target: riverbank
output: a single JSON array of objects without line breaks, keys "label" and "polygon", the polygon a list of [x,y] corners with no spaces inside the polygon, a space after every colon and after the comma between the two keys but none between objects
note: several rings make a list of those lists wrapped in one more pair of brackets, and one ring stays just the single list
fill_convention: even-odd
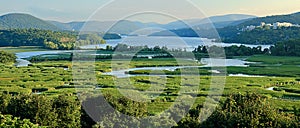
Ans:
[{"label": "riverbank", "polygon": [[42,47],[38,46],[22,46],[20,47],[0,47],[0,51],[1,50],[11,53],[15,53],[26,52],[41,51],[46,51],[50,49],[46,49]]}]

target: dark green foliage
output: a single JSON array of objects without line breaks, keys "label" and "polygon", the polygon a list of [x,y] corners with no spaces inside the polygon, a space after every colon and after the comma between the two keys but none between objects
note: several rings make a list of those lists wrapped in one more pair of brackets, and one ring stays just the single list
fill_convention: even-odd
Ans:
[{"label": "dark green foliage", "polygon": [[131,100],[125,97],[116,98],[111,95],[107,94],[106,96],[105,94],[105,99],[117,110],[122,113],[130,116],[139,117],[147,116],[148,113],[147,112],[146,103],[139,102],[135,101],[131,101]]},{"label": "dark green foliage", "polygon": [[46,96],[28,95],[16,95],[18,96],[13,96],[9,104],[6,109],[7,114],[9,114],[13,115],[17,117],[21,117],[23,119],[30,119],[31,121],[44,126],[54,126],[57,124],[55,123],[54,123],[57,117],[54,110],[51,106],[52,106],[51,100],[45,97]]},{"label": "dark green foliage", "polygon": [[32,92],[38,92],[36,93],[41,92],[48,91],[48,88],[34,88],[33,87]]},{"label": "dark green foliage", "polygon": [[80,102],[73,97],[68,96],[64,95],[62,95],[54,99],[53,106],[56,111],[57,117],[57,124],[59,127],[70,128],[76,128],[81,127],[80,124],[81,109],[81,105]]},{"label": "dark green foliage", "polygon": [[16,56],[14,54],[8,53],[4,51],[0,51],[0,63],[7,64],[7,63],[11,63],[15,62],[16,58]]},{"label": "dark green foliage", "polygon": [[204,127],[202,128],[211,127],[225,128],[254,127],[290,127],[290,128],[299,126],[299,119],[295,115],[283,113],[273,107],[266,101],[266,97],[256,94],[252,94],[246,93],[248,94],[235,94],[231,95],[214,111],[210,117],[203,122],[200,122],[201,118],[200,113],[204,108],[200,105],[194,109],[190,110],[189,114],[183,119],[179,122],[177,127],[186,127],[195,128]]},{"label": "dark green foliage", "polygon": [[107,40],[112,39],[121,39],[121,36],[117,34],[107,33],[108,34],[104,34],[103,39]]},{"label": "dark green foliage", "polygon": [[266,29],[258,28],[251,31],[238,31],[237,29],[233,28],[224,28],[219,30],[219,33],[221,37],[225,43],[232,43],[236,42],[246,44],[274,44],[281,41],[286,41],[291,39],[295,39],[299,38],[300,34],[300,28],[296,27],[285,27],[287,28],[282,27],[284,28],[274,29]]},{"label": "dark green foliage", "polygon": [[15,46],[13,47],[22,46],[42,46],[46,48],[53,49],[72,49],[74,48],[74,44],[76,40],[76,35],[70,33],[62,32],[57,32],[48,30],[28,29],[16,29],[12,30],[1,30],[0,33],[0,46]]},{"label": "dark green foliage", "polygon": [[103,34],[101,33],[95,33],[89,32],[91,33],[81,33],[79,36],[78,45],[82,45],[97,44],[105,44],[106,42],[103,37]]},{"label": "dark green foliage", "polygon": [[[251,48],[244,45],[238,46],[234,45],[232,46],[224,47],[225,52],[226,56],[226,57],[241,56],[247,56],[263,54],[269,54],[269,49],[262,49],[262,47],[260,46],[255,47]],[[199,46],[193,50],[193,52],[195,55],[197,59],[201,60],[202,57],[209,57],[208,54],[208,50],[218,46],[205,47],[207,46]],[[213,51],[210,51],[210,55],[211,53]]]},{"label": "dark green foliage", "polygon": [[3,128],[38,128],[38,125],[34,124],[35,123],[29,122],[31,121],[27,119],[23,119],[23,120],[17,117],[13,117],[12,115],[2,115],[0,112],[0,127]]},{"label": "dark green foliage", "polygon": [[299,120],[296,120],[295,115],[285,114],[279,111],[268,104],[265,97],[255,94],[248,94],[244,95],[240,94],[234,94],[229,97],[207,120],[200,127],[295,127],[299,126]]},{"label": "dark green foliage", "polygon": [[[139,123],[139,122],[136,118],[147,116],[146,107],[146,103],[142,103],[133,101],[124,97],[116,97],[109,94],[104,95],[106,96],[102,96],[90,97],[88,98],[82,103],[86,111],[94,120],[98,122],[98,124],[94,126],[97,127],[123,127],[127,126],[138,127]],[[92,120],[86,117],[82,122],[89,122],[93,123],[92,125],[97,122],[90,121]],[[130,116],[128,117],[127,117],[121,114],[124,114]],[[117,112],[114,111],[119,111]],[[92,124],[87,124],[90,125]]]},{"label": "dark green foliage", "polygon": [[284,42],[280,42],[276,44],[270,48],[271,52],[272,55],[279,56],[300,56],[300,39],[295,39],[293,40],[289,40]]},{"label": "dark green foliage", "polygon": [[13,96],[9,94],[0,94],[1,111],[0,112],[6,114],[12,115],[15,117],[19,117],[22,119],[28,119],[32,122],[41,126],[60,127],[69,127],[71,128],[76,127],[80,127],[81,109],[80,103],[74,96],[68,95],[70,96],[62,95],[55,98],[49,97],[42,95],[32,95],[22,94]]},{"label": "dark green foliage", "polygon": [[75,49],[75,42],[78,41],[78,45],[100,44],[105,44],[106,42],[102,38],[103,34],[99,33],[100,34],[91,33],[83,34],[78,36],[78,40],[77,37],[78,33],[76,32],[71,32],[53,31],[49,30],[31,29],[10,29],[8,30],[0,30],[0,47],[7,46],[11,46],[15,47],[22,46],[41,46],[48,49],[61,50],[70,50]]}]

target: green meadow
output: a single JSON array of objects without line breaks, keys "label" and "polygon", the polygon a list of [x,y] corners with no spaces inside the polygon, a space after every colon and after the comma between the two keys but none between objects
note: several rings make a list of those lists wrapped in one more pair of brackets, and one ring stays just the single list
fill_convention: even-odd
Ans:
[{"label": "green meadow", "polygon": [[[197,70],[201,73],[188,76],[180,76],[180,70],[170,71],[157,71],[139,70],[130,72],[146,76],[135,76],[129,78],[116,78],[115,76],[105,75],[103,73],[112,71],[112,64],[117,64],[117,67],[127,67],[129,68],[140,67],[178,66],[177,61],[173,59],[139,59],[131,61],[128,66],[124,60],[112,60],[94,61],[95,75],[97,80],[97,84],[87,86],[89,81],[77,82],[73,81],[72,66],[72,61],[49,61],[34,63],[30,66],[26,67],[18,67],[1,65],[0,80],[0,91],[12,94],[38,94],[50,96],[56,96],[62,94],[71,93],[75,94],[81,92],[92,93],[96,95],[101,93],[106,94],[110,94],[116,97],[122,96],[121,90],[128,92],[140,92],[147,101],[149,113],[156,114],[161,112],[169,107],[174,102],[176,102],[176,98],[183,95],[190,96],[195,93],[197,96],[194,107],[203,103],[210,92],[213,92],[210,87],[212,83],[212,76],[210,76],[209,68],[193,68],[188,71]],[[264,75],[264,77],[245,77],[227,76],[225,85],[219,89],[223,89],[221,101],[231,94],[240,93],[245,94],[249,92],[261,94],[268,97],[274,106],[282,110],[288,111],[292,111],[294,107],[300,107],[300,83],[298,78],[299,72],[298,64],[296,60],[300,58],[296,57],[286,57],[254,56],[246,60],[260,62],[252,64],[248,67],[227,67],[228,73],[237,74],[239,73],[251,75]],[[200,65],[190,61],[186,61],[185,65]],[[165,74],[170,76],[155,76],[155,75],[162,75]],[[82,67],[90,62],[82,63]],[[273,90],[266,89],[274,86]],[[188,87],[193,85],[193,89]],[[150,73],[154,76],[148,76]],[[275,65],[279,63],[281,65]]]}]

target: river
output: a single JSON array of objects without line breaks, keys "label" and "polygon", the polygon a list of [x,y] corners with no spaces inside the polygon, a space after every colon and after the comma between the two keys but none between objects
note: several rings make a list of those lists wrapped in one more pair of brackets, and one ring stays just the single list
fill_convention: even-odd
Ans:
[{"label": "river", "polygon": [[[210,46],[214,45],[223,47],[235,45],[239,46],[243,45],[239,43],[217,43],[212,41],[212,39],[193,37],[186,37],[166,36],[129,36],[127,37],[123,37],[122,39],[112,40],[107,40],[107,44],[103,44],[91,45],[81,46],[81,48],[85,49],[102,48],[106,48],[107,45],[111,46],[115,46],[120,43],[129,45],[134,46],[144,46],[146,45],[150,47],[158,46],[162,47],[165,46],[169,48],[170,49],[177,49],[179,48],[188,50],[186,51],[191,51],[193,50],[199,46],[203,45],[206,46]],[[272,45],[247,45],[243,44],[244,45],[248,47],[254,47],[261,46],[262,48],[263,49],[268,48]]]},{"label": "river", "polygon": [[[159,46],[161,47],[164,46],[168,47],[170,49],[177,49],[179,48],[188,50],[186,51],[191,51],[193,50],[200,45],[210,46],[214,45],[223,47],[228,46],[236,45],[238,46],[243,44],[233,43],[216,43],[211,40],[211,39],[192,37],[179,37],[165,36],[159,37],[155,36],[151,37],[143,36],[129,36],[127,37],[123,37],[122,39],[112,40],[107,40],[107,44],[103,44],[91,45],[81,46],[81,48],[86,49],[91,49],[96,47],[99,48],[104,48],[108,45],[113,47],[120,43],[129,45],[134,46],[144,46],[146,45],[150,47]],[[46,54],[56,54],[64,52],[71,52],[69,51],[48,50],[50,51],[42,51],[24,52],[16,53],[17,58],[17,62],[15,65],[19,67],[26,66],[27,66],[31,63],[29,61],[22,59],[25,58]],[[228,66],[244,65],[245,62],[235,59],[228,59],[227,58],[226,63],[230,64],[232,64]],[[264,48],[268,48],[271,46],[269,45],[244,45],[250,47],[254,47],[261,46],[264,50]],[[212,64],[206,64],[209,66],[213,66],[214,64],[210,63]],[[204,63],[206,62],[201,62]]]}]

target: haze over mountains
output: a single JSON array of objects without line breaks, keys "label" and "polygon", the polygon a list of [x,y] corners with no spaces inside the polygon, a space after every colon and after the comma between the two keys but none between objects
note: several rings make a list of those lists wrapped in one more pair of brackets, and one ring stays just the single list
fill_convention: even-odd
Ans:
[{"label": "haze over mountains", "polygon": [[7,14],[0,17],[0,29],[23,28],[33,28],[49,30],[61,30],[76,31],[80,31],[84,25],[85,31],[93,31],[102,32],[107,31],[106,29],[112,26],[109,32],[122,34],[129,34],[137,30],[150,27],[156,28],[167,29],[165,30],[173,29],[177,29],[184,28],[192,26],[196,26],[202,28],[210,28],[209,22],[211,22],[218,28],[227,27],[225,26],[233,25],[255,18],[255,16],[249,15],[238,14],[234,14],[219,16],[215,16],[207,18],[201,19],[192,19],[180,21],[175,21],[167,24],[149,23],[144,23],[137,21],[132,21],[124,20],[116,22],[114,21],[108,21],[100,22],[100,21],[74,22],[64,23],[56,21],[46,21],[33,16],[28,14],[16,13],[10,13],[12,14]]},{"label": "haze over mountains", "polygon": [[54,21],[49,21],[53,24],[65,30],[74,30],[78,31],[83,27],[81,26],[85,25],[84,28],[89,31],[106,31],[105,29],[111,27],[109,26],[113,26],[110,30],[110,32],[113,32],[123,34],[128,34],[134,31],[141,29],[150,27],[157,28],[168,29],[166,30],[172,29],[176,29],[185,28],[190,26],[194,26],[198,25],[203,27],[207,26],[207,24],[211,22],[215,23],[217,27],[223,27],[231,24],[237,21],[254,18],[256,17],[251,15],[234,14],[230,14],[232,15],[216,16],[212,17],[203,19],[195,19],[179,21],[175,21],[167,24],[160,24],[152,22],[150,23],[144,23],[137,21],[130,21],[124,20],[116,22],[114,21],[108,21],[102,22],[98,21],[78,22],[62,23]]},{"label": "haze over mountains", "polygon": [[[282,41],[299,38],[300,28],[287,28],[275,30],[273,29],[257,29],[254,31],[240,31],[247,26],[259,26],[263,22],[270,24],[277,22],[287,22],[293,24],[300,24],[300,12],[291,14],[270,16],[264,17],[258,17],[250,15],[236,14],[217,16],[201,19],[191,19],[180,21],[175,21],[167,24],[149,23],[144,23],[137,21],[122,20],[117,22],[113,21],[105,21],[103,22],[99,21],[75,22],[63,23],[55,21],[46,21],[27,14],[16,13],[0,16],[0,29],[25,28],[33,28],[58,31],[82,31],[115,33],[125,35],[137,35],[160,36],[175,36],[173,35],[184,37],[198,37],[215,39],[219,39],[224,42],[234,42],[252,44],[274,44],[274,41]],[[151,32],[142,32],[137,34],[132,32],[143,30],[143,29],[147,29]],[[111,28],[108,31],[107,28]]]}]

